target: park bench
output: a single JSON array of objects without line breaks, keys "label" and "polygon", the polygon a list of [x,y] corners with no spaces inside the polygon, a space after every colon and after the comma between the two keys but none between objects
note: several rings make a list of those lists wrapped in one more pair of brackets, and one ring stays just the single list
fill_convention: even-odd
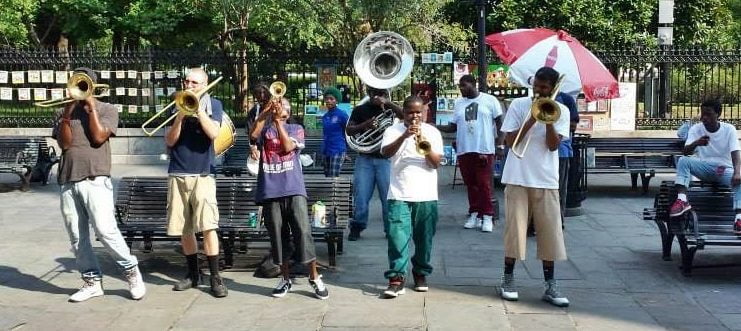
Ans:
[{"label": "park bench", "polygon": [[[324,159],[320,152],[322,144],[322,138],[307,138],[305,141],[305,146],[301,153],[302,154],[306,154],[311,156],[314,162],[311,166],[302,169],[305,174],[323,174]],[[358,153],[348,148],[346,154],[347,159],[344,162],[340,171],[340,175],[352,175],[353,173],[355,157],[356,157]]]},{"label": "park bench", "polygon": [[9,173],[18,175],[21,180],[21,190],[25,191],[29,189],[31,181],[40,181],[44,186],[48,184],[49,175],[54,164],[59,161],[54,147],[48,146],[45,137],[8,136],[4,136],[0,138],[0,173]]},{"label": "park bench", "polygon": [[244,174],[248,174],[246,167],[248,158],[250,153],[249,143],[246,137],[238,137],[236,140],[234,145],[223,155],[221,164],[217,165],[215,168],[215,173],[227,176],[241,176]]},{"label": "park bench", "polygon": [[644,219],[654,221],[658,227],[661,236],[662,246],[662,258],[666,261],[671,261],[671,249],[675,236],[680,247],[682,260],[681,267],[683,275],[690,275],[693,265],[693,260],[697,250],[701,250],[708,246],[741,246],[741,237],[734,234],[733,229],[733,222],[735,215],[733,204],[733,192],[727,187],[694,181],[690,185],[687,192],[688,199],[692,206],[692,210],[681,217],[670,218],[668,210],[670,206],[676,199],[677,195],[674,182],[670,181],[663,181],[654,200],[654,207],[644,209]]},{"label": "park bench", "polygon": [[[241,176],[248,173],[246,168],[247,160],[249,153],[249,145],[246,138],[242,139],[237,139],[234,146],[227,151],[224,155],[221,164],[215,167],[215,173],[227,176]],[[316,139],[308,138],[305,142],[305,147],[300,153],[310,155],[314,162],[310,166],[301,168],[304,174],[323,174],[323,159],[319,153],[321,146],[321,139]],[[348,149],[347,155],[351,158],[345,161],[340,173],[345,175],[349,175],[353,174],[354,158],[358,153]]]},{"label": "park bench", "polygon": [[[171,237],[166,235],[167,177],[125,177],[119,182],[116,195],[116,217],[123,236],[130,246],[135,242],[143,242],[145,252],[151,252],[155,241],[178,241],[179,237]],[[216,177],[217,201],[220,215],[219,226],[219,236],[224,254],[225,267],[233,266],[234,253],[247,253],[247,242],[269,242],[268,234],[262,223],[261,207],[255,203],[256,177]],[[331,266],[336,266],[336,255],[343,252],[343,234],[352,213],[352,180],[342,177],[328,179],[323,176],[306,176],[305,180],[308,196],[309,220],[312,219],[311,205],[321,200],[326,206],[328,220],[331,225],[326,228],[312,227],[312,234],[316,240],[326,242],[328,246],[329,261]],[[248,219],[250,213],[257,213],[258,226],[250,226]]]},{"label": "park bench", "polygon": [[591,174],[604,173],[629,173],[631,177],[632,188],[637,190],[637,179],[640,174],[643,192],[647,194],[651,178],[658,172],[675,173],[676,160],[682,153],[684,142],[676,138],[590,138],[587,147],[587,172]]}]

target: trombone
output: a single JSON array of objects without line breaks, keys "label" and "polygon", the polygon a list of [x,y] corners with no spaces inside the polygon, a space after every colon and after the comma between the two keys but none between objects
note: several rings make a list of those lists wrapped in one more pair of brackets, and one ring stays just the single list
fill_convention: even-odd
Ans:
[{"label": "trombone", "polygon": [[[157,131],[171,121],[181,112],[187,115],[193,115],[197,113],[200,105],[200,97],[206,92],[217,84],[223,77],[219,77],[198,92],[195,92],[191,90],[184,90],[176,93],[173,101],[140,126],[147,136],[152,136]],[[146,126],[157,118],[166,111],[175,104],[178,111],[176,112],[158,126],[152,130],[147,130]]]},{"label": "trombone", "polygon": [[[562,74],[559,78],[552,92],[550,97],[541,97],[537,94],[534,96],[530,111],[530,115],[538,122],[546,124],[553,124],[560,118],[561,110],[559,105],[555,100],[556,97],[560,88],[561,83],[565,75]],[[514,155],[519,158],[522,158],[527,149],[532,135],[528,135],[524,146],[520,152],[516,150],[517,145],[520,140],[523,128],[528,119],[524,119],[522,124],[514,141],[511,150]]]},{"label": "trombone", "polygon": [[58,99],[42,101],[34,103],[35,106],[42,107],[52,107],[61,105],[80,100],[86,100],[89,96],[98,97],[102,96],[102,94],[95,95],[94,93],[96,89],[102,89],[106,90],[109,89],[109,85],[105,84],[95,84],[87,74],[80,72],[75,72],[69,79],[66,86],[70,96]]}]

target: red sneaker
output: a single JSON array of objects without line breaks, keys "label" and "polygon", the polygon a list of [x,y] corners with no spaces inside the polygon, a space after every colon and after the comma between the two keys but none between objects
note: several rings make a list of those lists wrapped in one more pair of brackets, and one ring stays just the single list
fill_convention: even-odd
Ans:
[{"label": "red sneaker", "polygon": [[741,219],[739,219],[737,218],[734,223],[734,233],[737,235],[741,235]]},{"label": "red sneaker", "polygon": [[677,199],[672,205],[670,208],[669,213],[670,213],[670,217],[677,217],[683,215],[683,214],[691,209],[691,207],[689,203],[681,200],[682,199]]}]

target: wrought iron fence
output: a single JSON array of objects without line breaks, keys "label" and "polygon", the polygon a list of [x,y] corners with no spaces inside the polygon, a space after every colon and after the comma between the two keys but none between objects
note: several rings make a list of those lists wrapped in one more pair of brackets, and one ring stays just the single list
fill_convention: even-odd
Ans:
[{"label": "wrought iron fence", "polygon": [[[189,67],[204,67],[212,77],[224,76],[224,80],[212,90],[212,94],[223,101],[227,111],[237,126],[243,126],[245,110],[249,104],[250,94],[241,90],[245,86],[251,86],[258,81],[283,80],[288,86],[288,96],[291,101],[293,114],[301,119],[304,114],[314,112],[321,104],[321,92],[318,85],[326,70],[344,92],[343,101],[354,104],[362,98],[362,84],[354,72],[351,54],[324,53],[318,54],[250,54],[246,52],[225,53],[212,50],[181,49],[177,50],[139,49],[108,51],[89,49],[72,49],[64,53],[43,49],[0,49],[0,127],[49,127],[55,110],[33,106],[36,96],[50,98],[53,91],[57,97],[65,86],[58,78],[76,67],[87,66],[97,71],[102,83],[111,85],[110,95],[104,100],[120,107],[121,127],[136,127],[153,115],[158,108],[169,102],[171,93],[182,88],[182,80]],[[699,112],[699,103],[706,98],[719,98],[724,104],[723,119],[741,125],[741,50],[669,49],[635,49],[594,52],[620,81],[637,83],[636,110],[637,129],[673,129]],[[394,90],[393,99],[398,100],[421,89],[430,89],[436,101],[455,98],[459,95],[450,63],[421,65],[422,50],[417,49],[417,59],[410,79]],[[461,54],[453,60],[475,64],[475,54]],[[450,101],[443,104],[432,102],[432,109],[451,106]],[[660,99],[664,78],[666,82],[666,96]],[[496,62],[494,55],[489,51],[490,63]],[[514,90],[506,93],[516,95],[521,92]],[[506,91],[493,91],[500,96]]]},{"label": "wrought iron fence", "polygon": [[[362,98],[362,84],[354,72],[351,54],[296,54],[278,56],[243,52],[227,53],[187,49],[175,50],[137,49],[108,52],[92,49],[72,49],[65,53],[42,49],[0,49],[0,127],[47,127],[52,124],[54,109],[34,107],[34,101],[56,97],[64,90],[64,79],[59,80],[57,76],[68,77],[71,70],[82,65],[96,70],[100,83],[110,84],[110,91],[104,100],[119,107],[121,127],[134,127],[140,125],[171,100],[171,93],[182,88],[182,81],[189,68],[202,66],[212,77],[223,76],[224,80],[209,92],[224,102],[226,110],[237,126],[243,125],[246,111],[250,105],[251,94],[243,88],[259,81],[268,83],[279,79],[288,85],[287,97],[291,100],[293,114],[299,118],[321,106],[322,93],[318,84],[328,69],[333,85],[338,85],[344,93],[342,101],[354,104]],[[438,96],[456,97],[458,91],[452,82],[452,65],[417,65],[409,80],[394,90],[392,99],[401,100],[420,84],[429,84]],[[418,51],[418,64],[422,54]]]},{"label": "wrought iron fence", "polygon": [[[684,122],[699,114],[700,103],[707,99],[719,99],[723,105],[722,119],[737,125],[741,124],[741,49],[721,50],[695,49],[634,49],[613,51],[599,52],[594,53],[613,73],[622,82],[633,82],[637,84],[636,113],[636,129],[675,129]],[[666,91],[662,96],[662,85]]]}]

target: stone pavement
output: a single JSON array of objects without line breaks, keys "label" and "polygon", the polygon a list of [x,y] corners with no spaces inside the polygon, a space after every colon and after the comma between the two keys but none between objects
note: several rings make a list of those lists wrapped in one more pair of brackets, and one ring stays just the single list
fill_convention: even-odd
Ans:
[{"label": "stone pavement", "polygon": [[[8,191],[8,185],[16,180],[9,176],[0,176],[4,189],[0,195],[0,223],[4,236],[0,243],[0,329],[17,330],[198,330],[202,329],[275,330],[478,330],[487,329],[640,330],[667,329],[706,330],[741,329],[741,267],[695,269],[689,278],[681,276],[677,268],[678,252],[675,244],[674,262],[661,261],[659,236],[655,224],[641,220],[641,210],[652,204],[652,197],[629,191],[629,177],[612,175],[590,177],[590,194],[584,204],[586,215],[566,219],[566,236],[569,261],[556,264],[556,276],[572,303],[570,308],[556,308],[542,302],[542,270],[535,257],[535,239],[530,239],[529,259],[517,265],[515,273],[520,289],[520,302],[503,302],[494,294],[502,271],[502,218],[491,234],[461,228],[467,207],[464,187],[450,188],[450,167],[441,176],[440,218],[433,255],[435,270],[429,280],[432,289],[427,294],[409,291],[395,300],[380,299],[379,294],[386,284],[381,274],[387,266],[385,241],[379,219],[379,204],[374,202],[371,225],[359,242],[348,242],[335,270],[322,270],[331,296],[324,302],[313,298],[305,278],[298,278],[293,292],[280,300],[268,296],[277,280],[255,278],[248,266],[263,252],[255,249],[254,256],[237,258],[238,268],[224,273],[229,289],[229,297],[217,300],[208,294],[208,288],[175,293],[171,289],[173,281],[184,273],[184,262],[171,244],[165,244],[148,255],[136,249],[148,287],[148,295],[140,303],[129,300],[124,281],[99,243],[95,243],[106,277],[104,281],[106,296],[78,304],[67,303],[65,299],[81,285],[60,219],[57,185],[34,186],[31,192]],[[741,263],[738,249],[712,247],[698,253],[696,264]],[[164,167],[115,165],[113,177],[164,174]],[[318,243],[317,250],[321,262],[326,263],[326,246]],[[653,193],[662,178],[653,180]]]}]

